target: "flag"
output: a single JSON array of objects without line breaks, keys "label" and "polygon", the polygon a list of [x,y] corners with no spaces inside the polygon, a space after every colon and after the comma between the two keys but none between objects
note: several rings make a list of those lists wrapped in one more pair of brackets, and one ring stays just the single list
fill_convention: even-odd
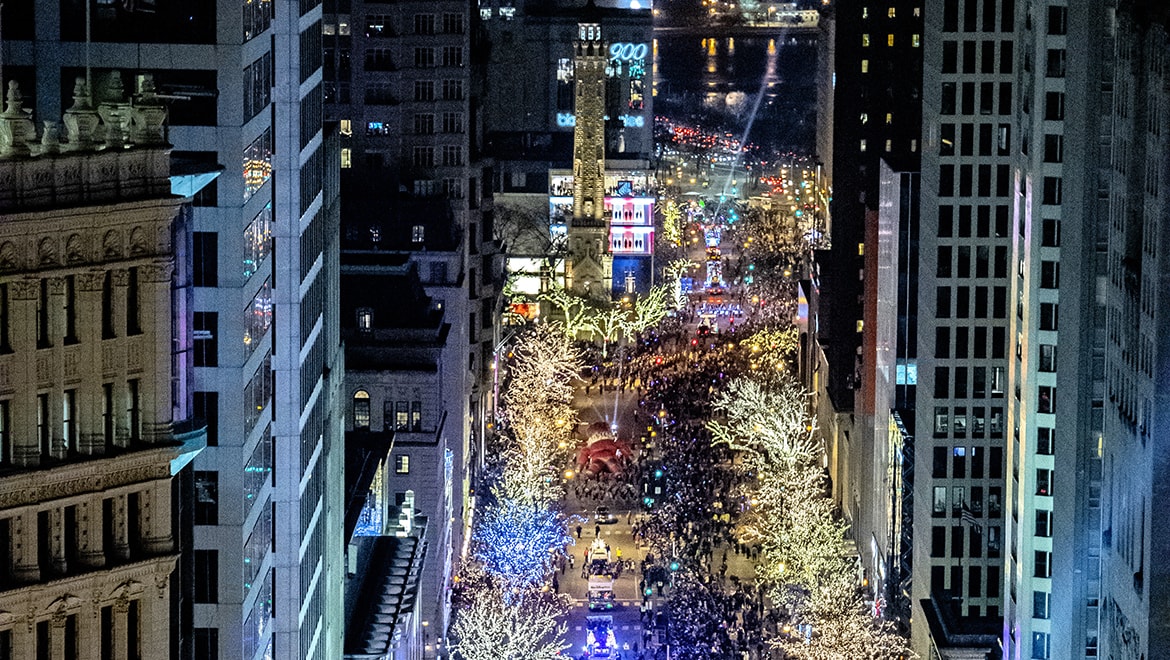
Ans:
[{"label": "flag", "polygon": [[964,501],[962,507],[961,519],[963,524],[970,525],[974,527],[982,528],[982,524],[977,519],[974,513],[968,505],[966,501]]}]

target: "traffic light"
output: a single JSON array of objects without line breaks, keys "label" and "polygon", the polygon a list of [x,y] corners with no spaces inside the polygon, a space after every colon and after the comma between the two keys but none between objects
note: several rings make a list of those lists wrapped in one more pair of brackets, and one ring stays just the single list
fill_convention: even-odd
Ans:
[{"label": "traffic light", "polygon": [[657,468],[654,473],[654,477],[655,479],[659,479],[663,478],[664,474],[664,472],[661,468]]},{"label": "traffic light", "polygon": [[644,496],[643,501],[644,507],[651,508],[655,501],[653,497],[649,496]]},{"label": "traffic light", "polygon": [[680,568],[680,564],[678,560],[672,560],[669,565],[670,570],[673,572],[677,572]]}]

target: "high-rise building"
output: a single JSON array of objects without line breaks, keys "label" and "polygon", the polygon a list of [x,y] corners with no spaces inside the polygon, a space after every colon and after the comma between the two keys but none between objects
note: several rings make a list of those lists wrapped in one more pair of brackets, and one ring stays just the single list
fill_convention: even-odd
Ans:
[{"label": "high-rise building", "polygon": [[129,88],[130,74],[151,73],[169,110],[168,140],[175,145],[175,158],[223,165],[223,174],[195,197],[193,210],[194,414],[208,421],[208,447],[196,460],[195,580],[194,624],[206,658],[332,658],[341,655],[343,478],[341,418],[335,407],[342,369],[337,324],[336,176],[329,174],[341,162],[322,126],[322,12],[319,0],[241,0],[235,4],[157,0],[118,3],[60,0],[34,3],[34,11],[5,14],[5,76],[25,80],[48,117],[69,105],[75,77],[91,79],[96,103],[110,102],[110,118],[120,117],[118,89]]},{"label": "high-rise building", "polygon": [[815,334],[814,352],[806,354],[805,382],[815,393],[835,496],[847,519],[874,599],[886,598],[887,604],[874,607],[907,622],[910,612],[899,606],[903,583],[909,582],[906,550],[910,528],[902,525],[901,514],[912,484],[901,479],[903,441],[913,430],[913,415],[893,420],[892,409],[913,404],[906,392],[907,371],[914,372],[905,303],[906,278],[897,269],[913,263],[907,254],[910,226],[917,227],[918,174],[920,150],[923,3],[919,0],[884,2],[843,3],[822,10],[818,97],[821,108],[817,145],[825,159],[824,176],[814,191],[821,203],[831,197],[828,228],[833,247],[816,253],[810,285],[808,323]]},{"label": "high-rise building", "polygon": [[[438,575],[424,619],[439,633],[448,616],[447,589],[454,559],[463,551],[473,509],[472,497],[479,469],[484,463],[485,411],[492,352],[497,344],[498,296],[504,267],[493,240],[491,198],[484,194],[484,167],[480,155],[479,99],[471,94],[478,59],[472,58],[478,17],[467,0],[379,2],[372,0],[330,0],[325,8],[325,115],[339,124],[341,135],[341,241],[347,264],[413,263],[426,293],[450,327],[441,351],[444,371],[439,393],[432,395],[433,380],[420,374],[416,386],[428,396],[406,398],[423,406],[429,422],[442,416],[444,448],[451,451],[452,477],[440,488],[418,495],[419,508],[437,512],[428,525],[428,578]],[[347,328],[361,324],[354,307],[346,306]],[[352,402],[360,385],[354,380],[344,394]]]},{"label": "high-rise building", "polygon": [[1009,309],[1012,195],[1012,117],[1018,95],[1015,76],[1017,3],[1013,0],[943,0],[929,4],[925,11],[920,226],[918,246],[917,354],[916,363],[913,578],[911,591],[914,647],[921,655],[950,643],[934,637],[935,621],[960,622],[961,630],[949,625],[946,630],[984,635],[998,631],[1002,612],[1004,575],[1005,458]]},{"label": "high-rise building", "polygon": [[6,111],[0,118],[0,656],[7,658],[178,658],[181,643],[190,644],[189,597],[195,592],[181,555],[191,535],[191,462],[206,443],[207,430],[191,421],[189,213],[181,212],[182,198],[171,194],[169,147],[162,138],[165,110],[148,77],[142,77],[132,101],[117,97],[96,108],[90,105],[86,86],[80,80],[62,132],[48,114],[35,115],[47,125],[40,140],[24,112],[17,82],[9,82]]},{"label": "high-rise building", "polygon": [[[1106,171],[1092,200],[1106,200],[1109,216],[1097,218],[1108,238],[1107,259],[1100,271],[1106,312],[1104,439],[1102,446],[1101,576],[1099,657],[1123,660],[1170,657],[1170,594],[1164,550],[1170,546],[1170,523],[1158,497],[1170,477],[1167,447],[1162,434],[1168,427],[1170,357],[1167,352],[1170,317],[1166,307],[1170,221],[1167,204],[1168,174],[1170,96],[1167,78],[1167,59],[1170,55],[1170,7],[1156,0],[1128,0],[1117,3],[1115,28],[1113,57],[1104,77],[1112,83],[1110,94],[1101,96],[1101,109],[1111,127],[1109,156],[1097,162]],[[1061,345],[1061,360],[1085,361],[1084,353],[1069,355]],[[1070,54],[1075,27],[1070,6]],[[1065,476],[1060,475],[1057,488],[1063,488]],[[1074,102],[1065,105],[1072,115]],[[1054,644],[1058,629],[1053,621]]]},{"label": "high-rise building", "polygon": [[[1004,619],[1003,658],[1098,658],[1101,539],[1101,460],[1106,340],[1104,282],[1110,227],[1107,214],[1108,167],[1109,111],[1108,63],[1114,56],[1105,2],[1063,1],[1020,3],[1016,27],[1016,102],[1013,108],[1013,205],[1009,231],[1012,242],[1008,379],[1006,499]],[[1144,153],[1146,140],[1135,140],[1135,149]]]}]

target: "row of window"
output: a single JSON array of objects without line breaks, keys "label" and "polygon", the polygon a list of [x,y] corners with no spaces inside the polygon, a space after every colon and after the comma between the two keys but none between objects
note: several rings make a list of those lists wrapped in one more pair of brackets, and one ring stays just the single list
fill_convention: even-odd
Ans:
[{"label": "row of window", "polygon": [[[1014,50],[1012,41],[990,40],[967,40],[962,42],[962,74],[978,74],[1013,74]],[[959,42],[948,40],[943,43],[942,63],[941,74],[959,74]],[[997,45],[999,49],[998,59],[996,55]]]},{"label": "row of window", "polygon": [[[969,197],[973,196],[986,197],[1005,197],[1009,195],[1012,182],[1009,164],[996,165],[994,171],[991,164],[960,164],[957,170],[954,164],[947,163],[940,165],[938,195],[945,198],[954,196]],[[958,188],[956,192],[956,173]],[[1058,194],[1054,199],[1060,199]],[[1047,203],[1060,203],[1044,201]]]},{"label": "row of window", "polygon": [[[936,518],[945,518],[949,515],[953,518],[962,518],[965,525],[983,525],[978,520],[986,516],[990,518],[1002,518],[1002,486],[992,486],[987,488],[987,499],[984,501],[984,486],[974,486],[969,489],[970,499],[967,493],[968,489],[962,486],[956,486],[949,489],[951,497],[948,505],[948,488],[944,486],[936,486],[933,490],[933,501],[932,516]],[[970,556],[982,556],[973,552]]]},{"label": "row of window", "polygon": [[[243,232],[242,274],[246,278],[258,271],[261,264],[271,251],[272,241],[272,220],[271,205],[269,202]],[[218,287],[218,266],[219,257],[217,232],[192,232],[192,282],[195,287]]]},{"label": "row of window", "polygon": [[[435,14],[414,14],[414,35],[435,35],[438,27],[443,34],[464,34],[464,15],[457,13],[443,13],[439,23]],[[376,18],[384,25],[389,25],[389,17],[384,16],[372,17]]]},{"label": "row of window", "polygon": [[[916,48],[921,46],[921,34],[915,33],[911,35],[910,39],[912,47]],[[868,33],[866,33],[861,35],[862,47],[870,47],[873,43],[873,41]],[[888,47],[894,47],[896,42],[895,34],[891,33],[887,33],[885,41]]]},{"label": "row of window", "polygon": [[435,146],[413,146],[413,164],[417,167],[435,167],[437,163],[436,153],[437,149],[441,155],[441,166],[459,166],[464,165],[464,150],[462,145],[443,145],[439,151]]},{"label": "row of window", "polygon": [[939,113],[948,116],[959,114],[971,116],[977,114],[976,107],[978,100],[978,114],[983,115],[998,114],[1002,116],[1010,116],[1012,109],[1012,83],[1001,81],[998,85],[998,97],[996,93],[996,82],[985,82],[977,83],[969,81],[960,83],[946,82],[942,83]]},{"label": "row of window", "polygon": [[[996,32],[996,0],[945,0],[943,7],[943,32],[960,32],[960,15],[962,15],[962,32],[970,33],[978,31],[989,32]],[[1009,33],[1014,31],[1015,0],[999,0],[999,31]],[[976,20],[981,12],[983,21]]]},{"label": "row of window", "polygon": [[[953,355],[956,359],[966,359],[970,356],[980,360],[988,357],[988,328],[984,326],[969,327],[963,326],[953,328],[954,343],[952,351],[952,328],[948,326],[937,326],[935,338],[935,358],[949,358]],[[1006,327],[993,327],[991,331],[991,349],[990,354],[993,359],[1003,359],[1006,354]]]},{"label": "row of window", "polygon": [[[1002,527],[964,524],[951,526],[932,526],[931,545],[930,557],[935,558],[948,558],[961,559],[965,557],[974,558],[984,558],[984,548],[988,558],[996,559],[1002,557]],[[967,586],[968,590],[967,595],[973,597],[982,597],[982,584],[976,579],[972,579]],[[964,543],[964,530],[969,527],[970,531],[967,535],[967,543]],[[947,535],[950,535],[949,554],[947,547]],[[959,585],[952,584],[952,590]]]},{"label": "row of window", "polygon": [[[940,125],[940,142],[939,155],[944,156],[952,156],[957,154],[963,156],[986,156],[997,155],[1003,156],[1010,155],[1011,141],[1011,128],[1009,123],[1000,123],[996,125],[988,123],[967,123],[961,124],[945,123]],[[974,136],[977,127],[979,132],[978,139]]]},{"label": "row of window", "polygon": [[[105,565],[125,563],[144,556],[142,522],[150,514],[140,506],[140,492],[89,501],[85,506],[75,504],[25,513],[18,517],[0,518],[0,587],[11,588],[22,584],[15,571],[17,548],[35,549],[35,560],[40,582],[93,570],[91,562],[98,556]],[[92,532],[99,526],[100,534]]]},{"label": "row of window", "polygon": [[[971,246],[965,245],[954,247],[950,245],[942,245],[938,249],[936,278],[986,278],[990,277],[1001,278],[1006,277],[1007,269],[1007,246],[990,247],[985,245],[977,245],[973,251]],[[994,272],[991,268],[991,256],[994,252]],[[974,252],[974,268],[972,271],[972,252]]]},{"label": "row of window", "polygon": [[[954,318],[963,319],[967,318],[984,319],[992,318],[999,319],[1006,319],[1006,286],[989,287],[985,286],[970,287],[966,286],[952,287],[941,286],[936,288],[936,318],[941,319]],[[989,292],[991,305],[989,316]]]},{"label": "row of window", "polygon": [[[78,331],[77,316],[78,297],[76,276],[68,275],[62,278],[60,313],[53,313],[54,303],[52,297],[58,295],[50,293],[50,281],[46,278],[39,279],[37,286],[35,316],[35,331],[37,349],[52,348],[56,337],[60,337],[64,345],[78,344],[82,339]],[[132,267],[126,270],[126,280],[124,293],[125,335],[130,336],[142,334],[139,268]],[[116,317],[117,296],[113,272],[107,271],[102,275],[101,292],[101,316],[100,321],[101,339],[112,339],[118,336]],[[9,284],[0,284],[0,353],[13,353],[10,330],[16,322],[11,311]]]},{"label": "row of window", "polygon": [[[933,448],[932,478],[938,479],[953,478],[965,478],[982,479],[985,475],[991,479],[1003,479],[1003,448],[958,445],[953,447],[937,446]],[[986,460],[990,456],[990,463]]]},{"label": "row of window", "polygon": [[[36,441],[41,460],[64,459],[76,454],[80,450],[78,442],[83,429],[89,433],[92,420],[82,421],[79,411],[81,394],[75,389],[67,389],[57,395],[46,392],[36,394]],[[129,378],[124,391],[116,392],[114,383],[103,383],[101,391],[101,413],[99,433],[107,453],[116,447],[140,442],[142,438],[141,381]],[[0,466],[13,464],[16,435],[12,422],[15,405],[13,400],[0,400]],[[123,397],[125,414],[119,413],[118,397]]]},{"label": "row of window", "polygon": [[[423,430],[421,401],[388,401],[383,402],[383,430],[388,431],[419,432]],[[369,393],[364,390],[359,390],[354,394],[353,401],[352,417],[354,430],[367,431],[371,430],[371,401]],[[359,316],[359,325],[363,321]],[[372,313],[370,319],[372,323]]]},{"label": "row of window", "polygon": [[945,437],[950,434],[957,438],[965,438],[970,431],[971,437],[978,438],[984,437],[985,433],[993,438],[1002,437],[1004,428],[1003,407],[990,407],[990,417],[984,417],[985,408],[981,406],[971,407],[969,417],[967,406],[957,406],[952,409],[945,406],[936,406],[934,416],[934,429],[933,433],[935,437]]},{"label": "row of window", "polygon": [[[63,625],[58,627],[51,619],[36,622],[35,628],[34,655],[27,660],[51,660],[55,649],[61,649],[66,660],[87,656],[92,652],[96,652],[98,657],[107,660],[115,657],[142,658],[142,636],[151,632],[144,629],[141,618],[142,608],[140,599],[130,599],[124,612],[115,609],[113,605],[100,608],[100,632],[97,649],[83,649],[78,620],[80,613],[65,614]],[[14,629],[0,630],[0,660],[13,660]],[[121,627],[116,622],[116,618],[125,618],[125,639],[115,639],[115,632]],[[201,658],[213,658],[217,656],[197,655]],[[86,636],[85,641],[89,642],[93,639]]]}]

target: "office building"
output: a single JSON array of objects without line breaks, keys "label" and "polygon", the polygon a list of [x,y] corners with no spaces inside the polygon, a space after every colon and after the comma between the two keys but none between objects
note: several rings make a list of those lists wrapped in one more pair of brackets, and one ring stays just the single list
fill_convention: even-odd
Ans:
[{"label": "office building", "polygon": [[[911,595],[913,650],[925,656],[959,644],[963,635],[993,639],[1003,613],[1005,447],[1009,312],[1009,259],[1012,249],[1012,118],[1018,94],[1015,78],[1016,1],[945,0],[931,4],[924,13],[924,54],[920,226],[918,249],[917,349],[916,368],[913,574]],[[938,639],[931,630],[954,631],[953,639]],[[927,625],[930,619],[957,622],[949,627]]]},{"label": "office building", "polygon": [[[1166,69],[1170,13],[1165,3],[1146,0],[1118,1],[1116,20],[1103,21],[1106,26],[1115,26],[1114,49],[1105,78],[1112,83],[1111,94],[1101,96],[1101,109],[1112,127],[1109,158],[1097,161],[1106,172],[1095,197],[1108,204],[1107,259],[1102,271],[1106,312],[1104,439],[1102,445],[1101,576],[1099,657],[1122,659],[1160,658],[1170,656],[1169,599],[1167,588],[1167,562],[1162,554],[1170,545],[1170,524],[1158,497],[1168,479],[1167,449],[1162,434],[1167,428],[1168,383],[1166,279],[1170,266],[1167,262],[1168,212],[1165,192],[1168,188],[1166,116],[1169,100]],[[1053,620],[1054,659],[1058,628]],[[1070,6],[1070,45],[1074,33]],[[1084,361],[1084,355],[1073,355],[1072,360]]]},{"label": "office building", "polygon": [[[909,525],[902,525],[901,512],[909,513],[910,482],[902,478],[903,453],[913,432],[913,415],[893,416],[894,408],[907,406],[907,378],[913,384],[913,340],[908,336],[906,313],[907,278],[898,269],[912,266],[910,230],[917,227],[918,174],[920,153],[922,42],[923,14],[920,0],[883,3],[845,3],[823,9],[819,23],[818,126],[817,144],[825,167],[813,193],[820,203],[828,201],[828,227],[832,248],[816,251],[806,285],[808,307],[806,325],[816,341],[803,358],[802,377],[814,396],[836,501],[847,519],[876,611],[907,623],[910,612],[899,605],[903,585],[909,584]],[[895,385],[904,392],[896,398]]]},{"label": "office building", "polygon": [[176,658],[190,643],[191,566],[180,554],[189,550],[192,517],[190,463],[205,445],[207,430],[191,421],[189,214],[181,209],[184,199],[171,194],[169,147],[162,138],[165,109],[153,92],[153,80],[143,76],[132,99],[113,98],[94,109],[83,81],[78,81],[61,131],[54,115],[34,114],[47,125],[40,138],[24,112],[19,86],[14,80],[7,87],[6,111],[0,118],[0,654],[6,658]]},{"label": "office building", "polygon": [[1095,658],[1099,652],[1101,458],[1105,362],[1105,300],[1102,289],[1110,224],[1107,219],[1108,153],[1102,147],[1109,144],[1108,62],[1113,59],[1113,39],[1106,31],[1109,16],[1103,2],[1028,2],[1019,7],[1016,28],[1016,95],[1013,150],[1012,259],[1008,378],[1008,428],[1005,533],[1003,658]]},{"label": "office building", "polygon": [[170,113],[166,136],[179,159],[223,165],[223,174],[195,197],[192,222],[194,414],[208,421],[208,448],[196,459],[195,598],[193,613],[198,652],[202,658],[333,658],[342,653],[342,418],[334,407],[342,372],[337,325],[336,175],[327,175],[341,162],[321,124],[321,5],[315,0],[241,0],[235,4],[154,0],[114,3],[61,0],[33,3],[33,12],[5,15],[4,74],[25,82],[49,117],[68,107],[75,77],[91,79],[96,103],[112,103],[110,113],[120,113],[116,103],[135,75],[151,73]]}]

